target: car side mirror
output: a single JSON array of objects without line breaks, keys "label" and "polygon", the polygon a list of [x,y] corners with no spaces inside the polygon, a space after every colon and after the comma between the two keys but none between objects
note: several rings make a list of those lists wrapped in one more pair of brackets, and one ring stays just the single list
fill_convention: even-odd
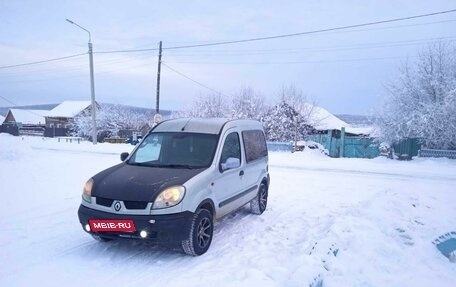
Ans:
[{"label": "car side mirror", "polygon": [[240,159],[232,157],[229,157],[225,162],[220,164],[221,170],[222,172],[227,170],[236,168],[240,166]]},{"label": "car side mirror", "polygon": [[120,157],[121,161],[125,161],[129,155],[129,153],[128,152],[125,152],[121,153]]}]

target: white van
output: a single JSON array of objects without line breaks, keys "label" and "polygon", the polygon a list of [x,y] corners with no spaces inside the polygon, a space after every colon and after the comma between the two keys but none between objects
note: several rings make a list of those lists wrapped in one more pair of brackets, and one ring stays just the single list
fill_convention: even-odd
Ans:
[{"label": "white van", "polygon": [[121,153],[122,163],[107,169],[92,177],[84,186],[81,205],[78,212],[80,222],[84,230],[100,241],[122,238],[149,240],[181,247],[185,253],[192,255],[201,255],[207,251],[212,241],[213,221],[249,203],[252,213],[261,214],[266,210],[269,183],[268,162],[268,153],[262,126],[258,121],[250,120],[206,119],[185,119],[165,120],[152,129],[131,154]]}]

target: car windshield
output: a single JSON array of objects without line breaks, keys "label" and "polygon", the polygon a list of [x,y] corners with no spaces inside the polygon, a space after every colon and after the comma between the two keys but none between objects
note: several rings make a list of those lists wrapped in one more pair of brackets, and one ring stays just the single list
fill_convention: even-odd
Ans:
[{"label": "car windshield", "polygon": [[218,135],[197,133],[175,132],[160,132],[158,133],[152,133],[143,139],[135,153],[129,159],[128,164],[149,166],[154,167],[179,168],[199,168],[208,167],[211,163],[214,155],[218,140]]}]

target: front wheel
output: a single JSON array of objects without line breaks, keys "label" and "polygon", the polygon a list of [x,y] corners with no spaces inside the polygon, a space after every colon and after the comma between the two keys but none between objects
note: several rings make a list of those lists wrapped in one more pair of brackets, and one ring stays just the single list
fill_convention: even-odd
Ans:
[{"label": "front wheel", "polygon": [[268,192],[267,186],[263,183],[262,182],[259,188],[258,193],[256,197],[250,201],[251,212],[258,215],[262,214],[265,210],[267,206]]},{"label": "front wheel", "polygon": [[185,253],[189,255],[196,256],[202,255],[208,250],[212,240],[213,232],[213,218],[211,212],[205,209],[199,209],[194,215],[187,240],[182,241],[182,248]]}]

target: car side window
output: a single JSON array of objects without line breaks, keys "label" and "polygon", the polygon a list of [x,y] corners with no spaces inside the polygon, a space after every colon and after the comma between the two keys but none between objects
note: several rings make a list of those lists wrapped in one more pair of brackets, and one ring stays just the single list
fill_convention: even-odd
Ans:
[{"label": "car side window", "polygon": [[231,132],[226,138],[223,147],[220,162],[220,167],[221,171],[229,169],[236,168],[240,166],[241,156],[241,152],[239,136],[237,132]]},{"label": "car side window", "polygon": [[251,162],[264,157],[268,155],[267,147],[265,139],[264,134],[261,130],[248,130],[242,132],[243,141],[244,145],[246,160],[247,163]]}]

